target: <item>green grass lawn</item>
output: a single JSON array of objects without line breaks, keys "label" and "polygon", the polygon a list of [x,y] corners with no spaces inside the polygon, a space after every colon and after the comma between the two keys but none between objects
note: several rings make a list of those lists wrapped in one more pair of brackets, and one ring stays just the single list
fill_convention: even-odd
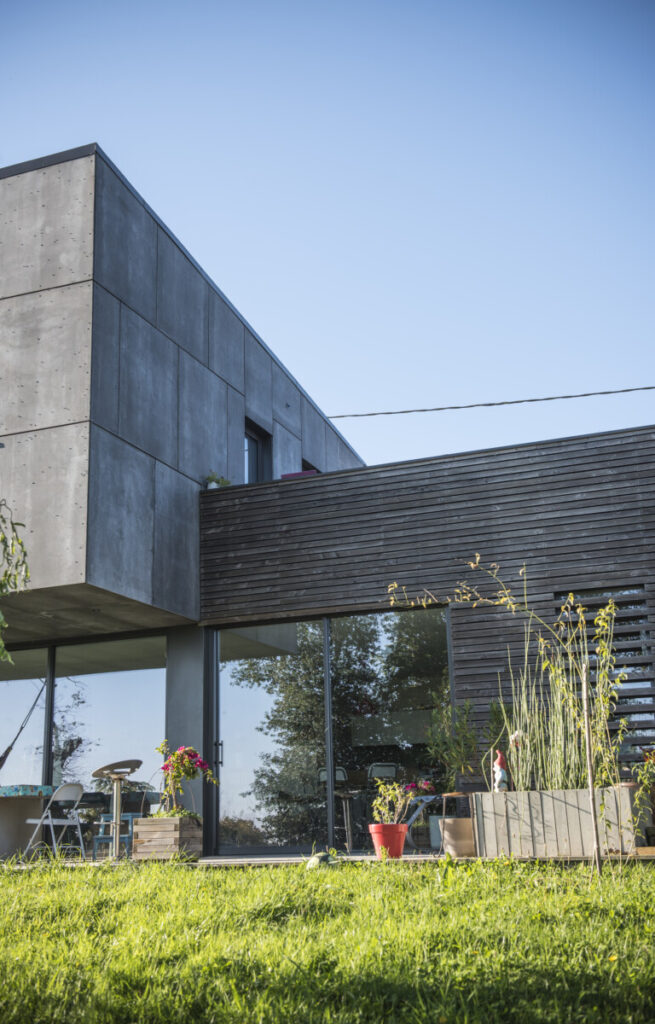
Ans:
[{"label": "green grass lawn", "polygon": [[144,864],[72,869],[53,865],[28,871],[0,870],[0,1021],[8,1022],[139,1022],[236,1022],[403,1022],[507,1022],[655,1022],[655,866],[646,863],[607,867],[600,884],[586,866],[565,867],[501,862],[414,865],[402,863],[352,864],[312,871],[297,867],[209,870],[177,864]]}]

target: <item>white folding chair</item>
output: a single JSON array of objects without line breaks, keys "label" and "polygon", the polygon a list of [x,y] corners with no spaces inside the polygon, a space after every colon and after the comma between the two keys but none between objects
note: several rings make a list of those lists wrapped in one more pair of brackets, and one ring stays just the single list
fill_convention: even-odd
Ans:
[{"label": "white folding chair", "polygon": [[[56,855],[58,851],[56,829],[61,828],[59,840],[60,847],[72,844],[62,844],[62,839],[67,828],[72,828],[77,832],[78,844],[83,859],[86,860],[80,820],[77,808],[83,793],[83,786],[78,783],[66,783],[58,787],[52,795],[40,819],[30,818],[25,823],[37,825],[24,852],[24,857],[35,842],[41,828],[49,828],[53,851]],[[53,817],[53,811],[56,815],[61,810],[64,816]],[[66,807],[58,807],[63,804],[70,805]]]}]

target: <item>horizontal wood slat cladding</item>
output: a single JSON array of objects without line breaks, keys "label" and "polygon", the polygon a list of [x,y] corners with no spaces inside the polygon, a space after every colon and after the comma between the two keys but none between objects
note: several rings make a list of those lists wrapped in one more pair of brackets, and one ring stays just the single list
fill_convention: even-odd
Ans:
[{"label": "horizontal wood slat cladding", "polygon": [[655,523],[655,428],[649,427],[514,447],[204,492],[201,497],[201,614],[204,624],[233,625],[388,608],[387,586],[397,580],[413,595],[427,586],[440,597],[452,592],[456,581],[466,576],[466,562],[478,550],[485,561],[497,561],[514,582],[523,560],[528,564],[532,592],[552,605],[554,592],[639,581],[650,589],[653,574]]},{"label": "horizontal wood slat cladding", "polygon": [[[636,644],[629,606],[619,611],[616,641],[627,633],[625,663],[631,669],[624,693],[641,696],[631,685],[652,680],[655,594],[655,426],[595,435],[205,492],[201,496],[201,615],[204,624],[224,627],[389,609],[388,585],[397,581],[414,597],[427,587],[440,598],[452,594],[458,580],[485,581],[466,566],[478,550],[484,563],[499,562],[503,578],[516,589],[522,586],[519,569],[527,562],[531,603],[546,620],[553,621],[562,594],[637,587],[647,610],[648,645]],[[484,723],[490,702],[511,685],[507,668],[508,648],[519,662],[523,649],[523,623],[502,611],[454,605],[450,614],[455,701],[472,700],[474,722]]]}]

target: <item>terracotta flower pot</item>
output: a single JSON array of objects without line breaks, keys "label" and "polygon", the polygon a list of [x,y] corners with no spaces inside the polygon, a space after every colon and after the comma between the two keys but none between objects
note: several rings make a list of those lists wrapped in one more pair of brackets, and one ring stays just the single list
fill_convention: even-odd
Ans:
[{"label": "terracotta flower pot", "polygon": [[398,859],[402,857],[405,840],[408,828],[407,824],[384,824],[377,823],[367,825],[372,839],[377,858],[381,859],[386,856],[392,859]]}]

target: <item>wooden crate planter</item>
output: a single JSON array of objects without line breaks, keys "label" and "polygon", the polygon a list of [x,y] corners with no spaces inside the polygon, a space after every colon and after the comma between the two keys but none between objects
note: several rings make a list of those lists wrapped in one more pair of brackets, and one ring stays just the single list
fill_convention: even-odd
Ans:
[{"label": "wooden crate planter", "polygon": [[[473,825],[478,856],[492,858],[503,855],[512,855],[519,858],[589,858],[593,852],[593,833],[588,790],[553,790],[472,794]],[[601,854],[634,854],[637,846],[644,844],[641,836],[652,821],[650,808],[643,807],[640,822],[634,823],[635,786],[627,784],[595,791]]]},{"label": "wooden crate planter", "polygon": [[165,860],[177,855],[189,857],[196,859],[202,855],[202,825],[190,817],[167,818],[158,817],[136,819],[134,823],[133,860],[153,859]]}]

